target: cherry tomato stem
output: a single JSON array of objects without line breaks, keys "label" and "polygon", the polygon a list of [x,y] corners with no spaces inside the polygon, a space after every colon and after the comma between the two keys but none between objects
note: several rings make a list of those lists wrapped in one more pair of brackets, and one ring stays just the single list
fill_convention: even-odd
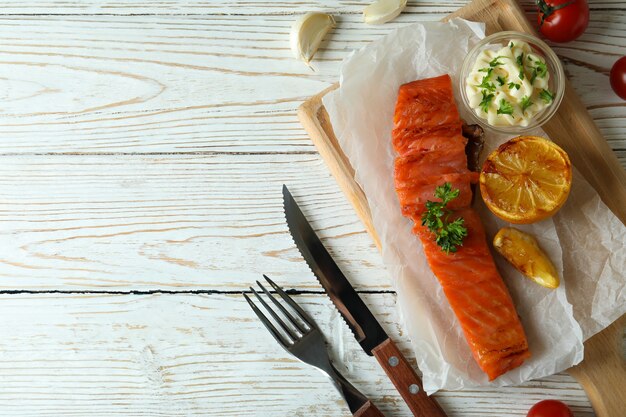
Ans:
[{"label": "cherry tomato stem", "polygon": [[578,38],[587,28],[589,21],[589,8],[587,0],[535,0],[537,11],[537,20],[540,32],[549,40],[556,42],[568,42]]},{"label": "cherry tomato stem", "polygon": [[561,4],[556,6],[551,6],[546,3],[545,0],[536,0],[536,4],[538,8],[541,13],[541,19],[540,26],[542,26],[546,18],[553,14],[557,10],[561,9],[570,5],[574,3],[577,0],[572,0],[566,3]]}]

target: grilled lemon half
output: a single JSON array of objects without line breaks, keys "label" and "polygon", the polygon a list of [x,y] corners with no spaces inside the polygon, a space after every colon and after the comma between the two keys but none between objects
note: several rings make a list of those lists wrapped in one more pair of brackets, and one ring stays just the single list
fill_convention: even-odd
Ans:
[{"label": "grilled lemon half", "polygon": [[489,155],[482,168],[479,181],[482,198],[489,209],[497,216],[511,223],[520,224],[529,224],[545,219],[555,214],[566,201],[570,191],[572,178],[571,162],[565,151],[548,139],[535,136],[519,136],[503,144]]}]

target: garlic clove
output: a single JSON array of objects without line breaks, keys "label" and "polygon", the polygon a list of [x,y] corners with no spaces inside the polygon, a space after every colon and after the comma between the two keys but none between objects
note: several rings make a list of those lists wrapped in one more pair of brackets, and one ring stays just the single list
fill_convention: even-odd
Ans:
[{"label": "garlic clove", "polygon": [[392,20],[398,16],[406,6],[408,0],[378,0],[371,4],[364,9],[363,14],[364,22],[368,24],[382,24]]},{"label": "garlic clove", "polygon": [[295,57],[305,62],[310,68],[310,62],[318,49],[321,42],[330,29],[335,26],[335,20],[331,15],[323,13],[309,12],[299,17],[292,25],[290,34],[291,46],[292,51]]}]

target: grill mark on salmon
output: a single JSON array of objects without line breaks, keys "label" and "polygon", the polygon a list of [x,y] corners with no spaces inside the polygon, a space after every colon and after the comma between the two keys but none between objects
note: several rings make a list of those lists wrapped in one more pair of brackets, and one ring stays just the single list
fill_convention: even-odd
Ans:
[{"label": "grill mark on salmon", "polygon": [[[459,322],[476,361],[491,380],[520,365],[530,356],[527,339],[507,288],[497,270],[486,240],[485,232],[478,214],[470,207],[473,195],[472,185],[478,181],[478,173],[469,170],[466,149],[467,140],[462,134],[462,124],[452,93],[451,81],[448,75],[411,82],[400,87],[394,116],[393,145],[397,155],[395,162],[395,186],[403,214],[414,221],[413,233],[421,240],[430,267],[438,279]],[[425,209],[424,205],[427,200],[435,201],[434,189],[446,182],[461,191],[447,206],[455,211],[450,220],[463,216],[468,234],[458,252],[446,254],[436,243],[433,233],[421,224],[421,216]]]}]

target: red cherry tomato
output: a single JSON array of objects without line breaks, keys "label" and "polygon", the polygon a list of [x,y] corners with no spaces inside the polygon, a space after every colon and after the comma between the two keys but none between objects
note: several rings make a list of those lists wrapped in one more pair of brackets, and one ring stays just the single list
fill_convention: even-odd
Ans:
[{"label": "red cherry tomato", "polygon": [[544,400],[537,403],[531,407],[526,417],[574,417],[571,411],[567,405],[560,401],[554,400]]},{"label": "red cherry tomato", "polygon": [[548,39],[555,42],[568,42],[577,38],[584,32],[588,25],[589,21],[589,8],[587,0],[536,0],[538,11],[537,19],[540,32]]},{"label": "red cherry tomato", "polygon": [[618,96],[624,100],[626,100],[626,56],[619,58],[613,66],[610,72],[610,83],[613,90]]}]

